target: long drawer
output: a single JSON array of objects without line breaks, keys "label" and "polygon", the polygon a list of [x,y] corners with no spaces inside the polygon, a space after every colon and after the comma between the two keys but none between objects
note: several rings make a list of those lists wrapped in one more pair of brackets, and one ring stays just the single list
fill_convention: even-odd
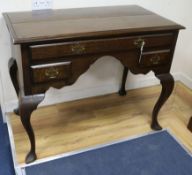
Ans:
[{"label": "long drawer", "polygon": [[173,40],[173,34],[171,33],[163,33],[163,34],[141,35],[130,37],[123,37],[103,39],[90,40],[82,41],[68,42],[49,44],[37,45],[33,45],[28,49],[30,49],[31,59],[34,60],[52,59],[59,58],[72,55],[76,55],[100,53],[111,52],[124,51],[138,48],[137,43],[137,41],[142,40],[145,42],[145,48],[158,47],[170,47]]}]

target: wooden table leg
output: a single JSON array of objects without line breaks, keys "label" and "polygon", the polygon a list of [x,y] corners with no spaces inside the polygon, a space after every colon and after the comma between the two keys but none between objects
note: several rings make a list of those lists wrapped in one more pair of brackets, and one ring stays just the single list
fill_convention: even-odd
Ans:
[{"label": "wooden table leg", "polygon": [[166,101],[168,99],[172,92],[174,87],[174,80],[171,74],[169,72],[168,74],[164,74],[156,75],[155,76],[159,79],[162,86],[162,90],[159,98],[154,107],[152,115],[152,119],[151,128],[154,130],[160,130],[163,128],[159,125],[158,120],[158,114],[161,108]]},{"label": "wooden table leg", "polygon": [[191,117],[188,124],[187,128],[192,132],[192,117]]},{"label": "wooden table leg", "polygon": [[[14,58],[11,58],[9,61],[8,65],[9,69],[9,73],[14,87],[16,92],[17,96],[19,96],[19,85],[17,75],[18,77],[17,73],[18,75],[18,69],[16,61]],[[15,108],[17,109],[14,109],[14,113],[17,115],[19,115],[19,108]]]},{"label": "wooden table leg", "polygon": [[19,102],[19,113],[21,120],[22,123],[26,131],[30,141],[31,147],[29,152],[26,157],[25,161],[26,163],[30,163],[37,159],[36,152],[35,137],[33,129],[30,121],[32,112],[36,109],[38,105],[44,98],[44,94],[42,95],[28,96],[22,97],[20,98]]},{"label": "wooden table leg", "polygon": [[119,91],[119,95],[121,96],[125,96],[126,94],[125,86],[127,78],[128,72],[128,67],[124,66],[124,69],[122,78],[122,82],[121,87]]},{"label": "wooden table leg", "polygon": [[14,110],[14,113],[20,116],[21,120],[22,123],[26,131],[29,138],[31,147],[29,152],[26,157],[25,161],[26,163],[30,163],[37,159],[36,152],[35,137],[33,129],[30,121],[32,112],[36,109],[39,103],[43,100],[45,95],[44,94],[31,96],[21,96],[19,90],[20,92],[19,85],[17,76],[18,72],[18,69],[17,64],[15,59],[11,58],[8,63],[10,76],[14,87],[16,92],[19,99],[19,106],[18,108]]}]

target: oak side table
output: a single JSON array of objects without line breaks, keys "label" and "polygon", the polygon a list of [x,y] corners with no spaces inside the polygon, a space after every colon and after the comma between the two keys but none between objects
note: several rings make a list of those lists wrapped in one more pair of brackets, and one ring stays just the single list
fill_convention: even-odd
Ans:
[{"label": "oak side table", "polygon": [[157,116],[161,108],[172,92],[174,85],[174,80],[170,72],[174,52],[178,34],[180,29],[184,29],[184,27],[175,23],[143,8],[138,6],[130,5],[132,6],[120,6],[87,8],[51,10],[43,10],[32,12],[14,12],[4,13],[3,15],[10,33],[12,44],[12,57],[9,62],[10,75],[19,99],[19,106],[15,111],[20,117],[22,123],[28,135],[31,147],[29,152],[26,157],[26,163],[33,162],[37,158],[35,150],[35,135],[30,120],[32,112],[36,109],[38,105],[44,98],[45,92],[51,87],[60,88],[64,86],[73,85],[81,74],[82,74],[98,59],[102,56],[107,55],[113,56],[121,62],[124,68],[121,87],[119,91],[120,96],[126,94],[125,86],[128,70],[135,74],[146,74],[152,70],[163,87],[160,96],[153,109],[151,126],[153,130],[158,130],[162,129],[158,122]]}]

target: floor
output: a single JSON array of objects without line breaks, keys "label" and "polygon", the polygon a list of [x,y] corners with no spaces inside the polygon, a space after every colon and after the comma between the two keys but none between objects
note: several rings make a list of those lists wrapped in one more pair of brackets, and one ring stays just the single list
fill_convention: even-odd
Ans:
[{"label": "floor", "polygon": [[[150,127],[152,109],[160,93],[161,87],[159,86],[150,87],[128,91],[127,96],[121,97],[116,94],[113,94],[81,100],[59,104],[48,107],[43,107],[34,112],[32,116],[32,123],[34,128],[37,141],[37,153],[38,159],[44,158],[75,150],[80,149],[107,142],[117,140],[121,138],[125,138],[136,135],[152,131]],[[177,82],[173,93],[162,109],[159,115],[160,124],[165,128],[169,129],[186,147],[188,149],[192,151],[192,134],[186,127],[190,117],[192,114],[192,91],[179,82]],[[9,118],[13,129],[17,155],[17,159],[20,164],[24,163],[25,156],[29,148],[28,139],[20,122],[19,117],[13,114],[9,114]]]}]

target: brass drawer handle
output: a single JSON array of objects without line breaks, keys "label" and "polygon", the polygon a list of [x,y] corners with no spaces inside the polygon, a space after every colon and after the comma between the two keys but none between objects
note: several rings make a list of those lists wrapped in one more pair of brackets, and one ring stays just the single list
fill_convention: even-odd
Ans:
[{"label": "brass drawer handle", "polygon": [[146,43],[144,39],[140,38],[135,40],[134,41],[134,45],[138,47],[139,48],[145,47],[144,46]]},{"label": "brass drawer handle", "polygon": [[84,52],[85,51],[85,47],[83,45],[77,44],[76,45],[72,45],[71,49],[73,53],[79,54]]},{"label": "brass drawer handle", "polygon": [[57,68],[52,67],[50,68],[45,70],[45,76],[50,79],[52,79],[57,78],[57,77],[59,74],[59,72]]},{"label": "brass drawer handle", "polygon": [[158,55],[156,55],[152,57],[151,56],[150,61],[151,61],[153,65],[158,65],[160,63],[161,59],[162,58]]}]

